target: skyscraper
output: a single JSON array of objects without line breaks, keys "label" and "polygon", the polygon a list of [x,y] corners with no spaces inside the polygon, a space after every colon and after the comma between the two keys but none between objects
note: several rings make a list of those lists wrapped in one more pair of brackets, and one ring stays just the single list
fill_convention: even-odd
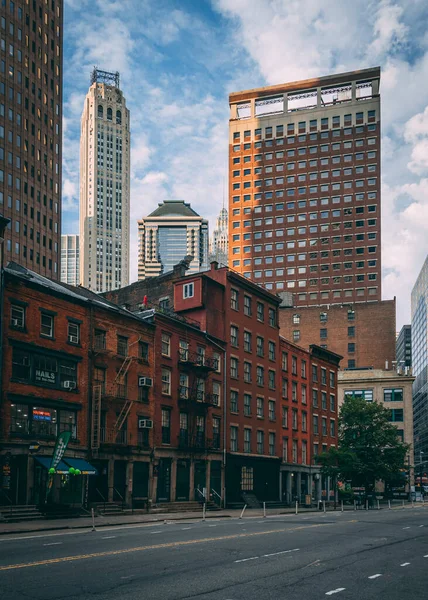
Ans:
[{"label": "skyscraper", "polygon": [[138,271],[138,279],[140,280],[172,271],[173,267],[186,256],[192,257],[189,267],[188,273],[194,273],[207,268],[208,264],[208,221],[199,216],[191,207],[189,203],[179,200],[167,200],[162,203],[148,216],[138,221],[139,248]]},{"label": "skyscraper", "polygon": [[229,229],[230,233],[229,266],[270,290],[293,292],[296,306],[381,300],[380,151],[380,68],[363,70],[232,93],[230,97],[229,148]]},{"label": "skyscraper", "polygon": [[412,357],[411,344],[412,338],[411,325],[403,325],[401,329],[397,338],[396,345],[396,357],[397,365],[399,368],[412,367]]},{"label": "skyscraper", "polygon": [[73,234],[61,235],[61,282],[76,286],[80,284],[80,258],[79,235]]},{"label": "skyscraper", "polygon": [[412,368],[413,374],[416,378],[413,387],[414,438],[415,442],[415,463],[428,459],[428,317],[428,257],[427,257],[412,290],[411,297],[411,331],[412,353]]},{"label": "skyscraper", "polygon": [[216,220],[216,226],[213,232],[210,242],[210,249],[209,260],[215,260],[224,266],[228,266],[228,240],[229,236],[228,227],[228,211],[223,207],[220,212]]},{"label": "skyscraper", "polygon": [[119,84],[119,74],[94,69],[89,90],[86,96],[81,121],[80,162],[80,277],[82,285],[97,292],[109,291],[127,285],[129,280],[129,222],[130,200],[130,114],[126,106],[126,101]]},{"label": "skyscraper", "polygon": [[34,2],[2,2],[0,9],[1,56],[0,103],[0,211],[10,222],[5,232],[4,259],[5,263],[12,260],[40,274],[55,279],[59,279],[59,258],[61,227],[62,99],[63,13],[63,0],[50,3]]}]

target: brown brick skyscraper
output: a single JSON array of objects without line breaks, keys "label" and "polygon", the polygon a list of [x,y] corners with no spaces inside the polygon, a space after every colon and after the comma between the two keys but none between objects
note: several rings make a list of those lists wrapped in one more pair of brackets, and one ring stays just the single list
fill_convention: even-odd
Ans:
[{"label": "brown brick skyscraper", "polygon": [[229,128],[229,266],[275,292],[291,292],[295,306],[374,301],[381,299],[380,146],[380,68],[364,70],[233,93],[229,97],[231,112]]},{"label": "brown brick skyscraper", "polygon": [[11,220],[5,236],[5,263],[12,260],[43,275],[58,280],[60,275],[61,195],[62,103],[63,0],[54,0],[49,2],[28,0],[15,1],[5,0],[0,7],[0,35],[1,39],[0,60],[0,212]]}]

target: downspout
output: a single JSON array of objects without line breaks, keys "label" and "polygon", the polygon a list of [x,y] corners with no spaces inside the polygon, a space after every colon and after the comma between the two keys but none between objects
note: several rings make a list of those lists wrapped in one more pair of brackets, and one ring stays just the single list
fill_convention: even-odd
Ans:
[{"label": "downspout", "polygon": [[215,341],[206,333],[206,338],[220,350],[223,352],[224,361],[223,362],[223,412],[224,416],[223,431],[223,467],[224,477],[223,500],[223,506],[226,507],[226,475],[225,471],[226,467],[227,447],[226,449],[227,441],[227,432],[226,428],[227,410],[227,383],[226,370],[227,366],[226,355],[226,349],[221,346]]},{"label": "downspout", "polygon": [[93,310],[94,312],[93,304],[91,300],[89,300],[89,338],[88,361],[88,411],[87,415],[88,423],[87,429],[88,433],[88,453],[91,458],[92,456],[92,447],[91,443],[92,429],[92,394],[93,372],[92,364],[93,360]]},{"label": "downspout", "polygon": [[[0,413],[1,415],[4,403],[3,392],[3,334],[4,312],[4,287],[5,283],[4,266],[3,264],[4,260],[4,243],[3,239],[0,243],[0,252],[1,256],[0,261],[0,325]],[[0,439],[2,435],[1,428],[2,424],[0,420]]]}]

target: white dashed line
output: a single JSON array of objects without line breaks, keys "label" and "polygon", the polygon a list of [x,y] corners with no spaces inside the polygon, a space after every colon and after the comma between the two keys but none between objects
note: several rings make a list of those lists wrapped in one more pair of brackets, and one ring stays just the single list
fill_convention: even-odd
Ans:
[{"label": "white dashed line", "polygon": [[50,543],[46,543],[42,545],[44,546],[51,546],[56,545],[60,545],[64,542],[52,542]]},{"label": "white dashed line", "polygon": [[425,557],[423,558],[428,558],[428,554],[423,556]]},{"label": "white dashed line", "polygon": [[160,531],[155,531],[151,532],[151,534],[158,534],[163,532]]},{"label": "white dashed line", "polygon": [[402,529],[404,530],[409,529],[411,528],[409,527],[403,527]]},{"label": "white dashed line", "polygon": [[121,579],[126,580],[124,579],[128,579],[132,577],[133,577],[133,575],[129,575],[127,576],[122,576]]},{"label": "white dashed line", "polygon": [[421,528],[425,526],[423,525],[418,526]]},{"label": "white dashed line", "polygon": [[193,528],[190,527],[185,527],[181,528],[181,530],[189,530]]},{"label": "white dashed line", "polygon": [[275,556],[283,554],[288,553],[299,551],[298,547],[297,549],[295,549],[283,551],[278,552],[269,554],[261,555],[264,557],[268,557]]},{"label": "white dashed line", "polygon": [[209,527],[215,527],[218,525],[214,525],[210,524]]},{"label": "white dashed line", "polygon": [[345,590],[347,588],[338,588],[334,590],[329,591],[324,595],[328,595],[330,596],[334,594],[338,593]]},{"label": "white dashed line", "polygon": [[102,539],[113,539],[117,537],[115,536],[106,536],[104,537],[100,538]]},{"label": "white dashed line", "polygon": [[244,559],[242,559],[234,561],[236,563],[246,562],[248,561],[255,560],[261,557],[255,556],[257,557],[252,557]]},{"label": "white dashed line", "polygon": [[404,562],[406,563],[403,563],[399,566],[404,567],[410,565],[410,563],[408,562]]},{"label": "white dashed line", "polygon": [[375,579],[382,576],[382,574],[375,574],[373,575],[368,577],[368,579]]}]

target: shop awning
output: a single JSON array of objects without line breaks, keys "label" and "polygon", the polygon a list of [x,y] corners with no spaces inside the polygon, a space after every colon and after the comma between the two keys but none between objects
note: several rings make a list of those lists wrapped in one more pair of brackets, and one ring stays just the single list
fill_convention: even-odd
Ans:
[{"label": "shop awning", "polygon": [[[52,457],[40,456],[34,456],[35,460],[45,468],[46,468],[48,471],[51,466]],[[66,464],[61,460],[57,466],[56,469],[56,473],[63,474],[67,474],[69,471],[69,466]]]},{"label": "shop awning", "polygon": [[[97,469],[90,464],[86,460],[78,458],[72,458],[64,457],[64,462],[71,467],[75,469],[79,469],[81,472],[81,474],[88,475],[97,475],[98,473]],[[67,471],[68,473],[68,468]]]}]

